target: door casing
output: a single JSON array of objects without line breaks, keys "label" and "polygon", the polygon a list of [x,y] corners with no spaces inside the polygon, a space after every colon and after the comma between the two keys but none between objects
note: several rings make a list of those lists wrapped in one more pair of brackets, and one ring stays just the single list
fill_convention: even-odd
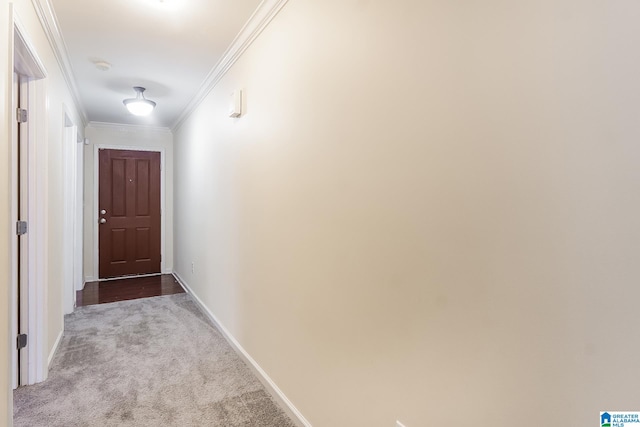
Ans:
[{"label": "door casing", "polygon": [[62,137],[64,172],[64,216],[63,231],[65,252],[74,256],[63,259],[63,307],[65,315],[72,313],[75,307],[76,297],[76,273],[77,265],[82,263],[82,248],[78,246],[77,235],[82,233],[81,226],[76,220],[78,206],[81,206],[81,200],[77,199],[77,189],[81,184],[80,179],[77,175],[79,162],[78,155],[78,130],[76,125],[73,121],[69,112],[65,109],[63,121],[63,133]]},{"label": "door casing", "polygon": [[[28,336],[28,346],[20,351],[20,372],[12,375],[15,380],[19,377],[21,385],[28,385],[43,381],[47,378],[49,361],[46,355],[46,339],[47,335],[46,316],[46,273],[48,268],[46,255],[48,222],[46,212],[48,208],[47,173],[47,164],[48,153],[46,117],[46,70],[40,60],[24,26],[11,9],[13,33],[14,69],[21,77],[20,92],[26,95],[21,101],[21,107],[28,110],[29,118],[25,126],[26,136],[25,161],[22,166],[26,168],[24,179],[19,179],[17,163],[18,141],[16,127],[12,128],[12,171],[11,178],[13,191],[12,196],[12,221],[17,221],[18,189],[26,200],[26,211],[20,219],[28,221],[29,232],[21,238],[24,250],[20,260],[25,278],[20,287],[20,324],[17,323],[17,312],[12,318],[12,332],[26,332]],[[18,289],[18,248],[17,237],[12,240],[12,300],[17,299]],[[17,353],[12,345],[12,359],[17,357]]]}]

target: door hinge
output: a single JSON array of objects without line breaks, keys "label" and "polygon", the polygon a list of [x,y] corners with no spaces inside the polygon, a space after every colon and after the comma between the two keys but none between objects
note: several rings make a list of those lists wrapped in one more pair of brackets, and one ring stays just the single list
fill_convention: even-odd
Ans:
[{"label": "door hinge", "polygon": [[26,347],[27,345],[27,334],[19,334],[17,337],[17,349],[19,350]]},{"label": "door hinge", "polygon": [[26,109],[18,108],[17,109],[17,119],[18,123],[24,123],[28,121],[28,112]]},{"label": "door hinge", "polygon": [[22,235],[27,234],[28,229],[28,225],[26,221],[17,221],[16,226],[16,233],[18,236]]}]

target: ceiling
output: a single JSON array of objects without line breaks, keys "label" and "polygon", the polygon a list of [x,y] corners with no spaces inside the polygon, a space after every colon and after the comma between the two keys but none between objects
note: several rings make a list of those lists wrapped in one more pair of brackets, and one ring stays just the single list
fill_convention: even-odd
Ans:
[{"label": "ceiling", "polygon": [[[207,78],[259,5],[261,0],[115,0],[105,1],[49,0],[58,24],[58,28],[66,48],[66,55],[77,90],[77,95],[89,121],[123,124],[173,127],[185,109],[204,85]],[[141,117],[131,115],[122,104],[123,99],[136,97],[132,86],[146,87],[145,97],[156,102],[157,106],[151,116]],[[105,61],[112,65],[108,71],[102,71],[95,66],[97,61]]]}]

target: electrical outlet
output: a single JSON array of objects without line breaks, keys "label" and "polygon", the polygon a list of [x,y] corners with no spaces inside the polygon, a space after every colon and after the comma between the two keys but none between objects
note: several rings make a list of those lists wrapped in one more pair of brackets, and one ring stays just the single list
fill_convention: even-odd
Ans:
[{"label": "electrical outlet", "polygon": [[191,265],[191,270],[192,274],[195,273],[195,262],[192,262]]},{"label": "electrical outlet", "polygon": [[401,421],[396,421],[396,427],[407,427],[400,422]]}]

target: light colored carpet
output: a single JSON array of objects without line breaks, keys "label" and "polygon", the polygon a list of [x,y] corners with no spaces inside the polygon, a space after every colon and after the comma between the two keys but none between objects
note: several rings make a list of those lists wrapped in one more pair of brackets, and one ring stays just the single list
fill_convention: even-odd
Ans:
[{"label": "light colored carpet", "polygon": [[22,388],[14,391],[14,426],[24,426],[71,427],[150,426],[294,427],[293,423],[274,402],[251,371],[236,354],[223,337],[210,323],[187,294],[174,295],[82,307],[65,318],[65,335],[55,358],[47,382]]}]

